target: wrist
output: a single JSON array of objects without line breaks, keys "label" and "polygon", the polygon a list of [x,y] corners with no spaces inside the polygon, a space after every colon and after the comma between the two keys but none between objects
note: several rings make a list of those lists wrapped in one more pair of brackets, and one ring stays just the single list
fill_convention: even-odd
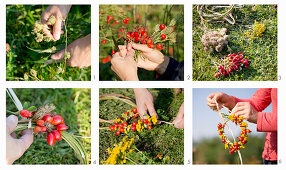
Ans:
[{"label": "wrist", "polygon": [[155,69],[156,72],[161,75],[165,72],[168,66],[170,59],[169,57],[165,56],[163,57],[163,61],[159,64],[158,65]]},{"label": "wrist", "polygon": [[127,76],[126,76],[124,80],[122,81],[139,81],[138,75],[136,74],[131,74]]}]

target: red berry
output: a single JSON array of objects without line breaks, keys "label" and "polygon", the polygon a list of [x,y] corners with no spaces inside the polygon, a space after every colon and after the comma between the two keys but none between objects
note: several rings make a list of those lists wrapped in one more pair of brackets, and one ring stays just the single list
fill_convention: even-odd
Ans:
[{"label": "red berry", "polygon": [[160,27],[161,30],[165,29],[165,25],[163,24],[161,24]]},{"label": "red berry", "polygon": [[40,128],[43,128],[41,130],[42,132],[46,132],[47,131],[47,127],[44,126]]},{"label": "red berry", "polygon": [[124,132],[124,128],[122,126],[119,130],[121,130],[119,131],[123,133]]},{"label": "red berry", "polygon": [[113,124],[117,129],[118,125],[118,124],[115,123]]},{"label": "red berry", "polygon": [[148,39],[147,42],[147,44],[152,44],[152,40]]},{"label": "red berry", "polygon": [[149,125],[148,128],[150,131],[152,128],[152,126]]},{"label": "red berry", "polygon": [[148,120],[147,119],[143,119],[143,123],[146,124],[148,123]]},{"label": "red berry", "polygon": [[36,133],[39,133],[42,129],[42,127],[40,126],[36,126],[34,129],[35,134]]},{"label": "red berry", "polygon": [[125,18],[123,21],[124,24],[128,24],[127,20]]},{"label": "red berry", "polygon": [[108,41],[104,40],[102,42],[103,45],[107,43],[106,42]]},{"label": "red berry", "polygon": [[120,22],[119,20],[115,20],[114,23],[116,23],[116,24]]},{"label": "red berry", "polygon": [[128,125],[127,121],[126,123],[125,121],[123,124],[124,127],[127,127]]},{"label": "red berry", "polygon": [[137,108],[133,108],[131,111],[135,113],[137,113]]},{"label": "red berry", "polygon": [[135,113],[134,118],[136,118],[140,115],[136,114]]},{"label": "red berry", "polygon": [[68,125],[67,127],[64,123],[57,125],[57,127],[56,127],[58,131],[64,131],[68,129]]},{"label": "red berry", "polygon": [[112,50],[112,55],[114,55],[116,53],[115,50]]},{"label": "red berry", "polygon": [[56,140],[61,140],[61,133],[57,130],[53,130],[52,133],[54,136]]},{"label": "red berry", "polygon": [[107,23],[110,23],[112,21],[109,19],[107,19]]},{"label": "red berry", "polygon": [[49,113],[47,114],[43,117],[43,120],[47,123],[51,123],[53,119],[50,115]]},{"label": "red berry", "polygon": [[135,126],[138,124],[137,122],[133,121],[132,125]]},{"label": "red berry", "polygon": [[23,117],[31,117],[32,115],[33,114],[29,111],[24,109],[25,110],[21,110],[20,113],[20,115]]},{"label": "red berry", "polygon": [[164,34],[162,34],[161,37],[163,40],[166,39],[166,35]]},{"label": "red berry", "polygon": [[58,115],[54,115],[53,118],[52,122],[50,122],[54,125],[57,125],[63,123],[63,118],[62,117]]},{"label": "red berry", "polygon": [[54,145],[56,142],[55,135],[54,137],[53,133],[48,133],[47,137],[47,141],[50,146]]},{"label": "red berry", "polygon": [[117,137],[120,133],[119,129],[117,132],[116,130],[116,135]]},{"label": "red berry", "polygon": [[244,140],[240,141],[244,144],[246,143],[246,140]]},{"label": "red berry", "polygon": [[225,143],[226,140],[224,139],[222,139],[222,143]]},{"label": "red berry", "polygon": [[128,117],[129,113],[129,112],[125,112],[125,113]]},{"label": "red berry", "polygon": [[45,122],[44,120],[37,120],[36,124],[39,126],[43,126]]},{"label": "red berry", "polygon": [[107,16],[107,20],[112,20],[115,19],[111,16]]},{"label": "red berry", "polygon": [[147,31],[146,33],[145,31],[141,33],[143,37],[147,37]]},{"label": "red berry", "polygon": [[127,21],[127,22],[131,20],[131,19],[127,17],[127,18],[124,19]]},{"label": "red berry", "polygon": [[108,128],[112,131],[115,131],[115,126],[111,126]]},{"label": "red berry", "polygon": [[132,131],[136,131],[136,126],[132,126],[131,129]]},{"label": "red berry", "polygon": [[156,47],[158,50],[162,50],[163,48],[161,44],[159,42],[156,46]]}]

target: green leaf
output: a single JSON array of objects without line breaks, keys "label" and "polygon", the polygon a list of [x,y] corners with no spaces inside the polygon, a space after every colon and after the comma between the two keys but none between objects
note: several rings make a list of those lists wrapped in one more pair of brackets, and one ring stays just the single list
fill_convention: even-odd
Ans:
[{"label": "green leaf", "polygon": [[88,156],[86,151],[83,145],[79,139],[77,137],[70,133],[66,132],[61,132],[62,137],[70,146],[71,147],[72,147],[77,156],[80,161],[81,164],[89,164],[88,161]]},{"label": "green leaf", "polygon": [[37,107],[36,106],[32,106],[28,108],[25,110],[32,111],[36,111]]}]

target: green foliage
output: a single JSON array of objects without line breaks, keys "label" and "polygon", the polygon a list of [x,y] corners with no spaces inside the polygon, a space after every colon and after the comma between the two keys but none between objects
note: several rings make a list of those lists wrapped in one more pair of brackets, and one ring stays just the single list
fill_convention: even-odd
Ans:
[{"label": "green foliage", "polygon": [[[128,29],[128,30],[133,31],[135,27],[139,25],[144,27],[148,29],[149,34],[153,33],[157,24],[162,24],[169,25],[172,19],[175,18],[177,22],[175,27],[175,31],[177,34],[176,39],[176,43],[173,44],[169,43],[166,44],[165,50],[162,51],[164,55],[166,55],[180,61],[184,60],[184,9],[183,5],[100,5],[99,26],[99,41],[100,46],[99,50],[100,66],[99,64],[100,72],[100,80],[116,80],[115,74],[111,72],[110,66],[110,62],[106,63],[102,63],[102,59],[112,55],[110,51],[115,50],[114,43],[111,36],[112,34],[117,35],[122,34],[118,32],[119,26],[123,24],[122,21],[124,19],[127,17],[131,18],[131,21],[126,25],[124,24]],[[138,69],[138,75],[140,80],[155,80],[155,72],[147,71],[143,69]],[[111,16],[115,19],[120,21],[117,25],[113,26],[107,26],[107,16]],[[107,40],[106,44],[102,46],[102,40]],[[118,45],[124,45],[124,41],[120,41]]]},{"label": "green foliage", "polygon": [[[194,142],[193,147],[193,164],[240,164],[239,158],[237,153],[229,154],[227,149],[226,151],[218,136],[214,138],[209,138]],[[248,142],[245,149],[239,150],[241,151],[242,159],[244,164],[262,164],[262,153],[264,146],[264,136],[260,137],[250,135],[249,138]]]},{"label": "green foliage", "polygon": [[[44,61],[50,59],[51,54],[38,53],[30,49],[47,50],[45,49],[50,49],[54,46],[58,47],[59,46],[64,45],[65,41],[64,35],[61,36],[61,39],[55,42],[45,42],[37,43],[31,33],[33,29],[33,25],[35,21],[40,21],[42,12],[48,7],[45,5],[7,5],[6,10],[6,52],[7,61],[6,70],[6,80],[25,80],[24,76],[30,80],[44,80],[48,81],[53,80],[82,80],[86,81],[91,79],[91,67],[81,69],[69,67],[67,66],[64,72],[60,72],[59,69],[65,67],[65,63],[55,63],[48,65],[44,65]],[[69,13],[67,20],[67,29],[68,37],[68,44],[79,38],[83,37],[91,32],[90,24],[91,20],[91,9],[90,5],[73,5]],[[37,73],[36,77],[30,74],[31,70],[35,70]]]},{"label": "green foliage", "polygon": [[[72,133],[77,136],[87,151],[89,164],[90,163],[91,149],[91,139],[89,138],[91,135],[91,116],[90,89],[69,89],[14,89],[15,92],[19,99],[23,103],[27,102],[26,106],[36,106],[38,107],[48,103],[53,103],[56,107],[55,112],[64,117],[65,123],[69,128],[66,132]],[[41,136],[34,136],[34,142],[28,149],[21,158],[16,161],[15,160],[15,164],[79,164],[80,162],[77,158],[72,148],[63,140],[57,143],[52,147],[48,145],[46,139]],[[7,94],[6,99],[7,103],[6,104],[7,110],[13,111],[16,113],[17,109],[12,101]],[[7,111],[6,116],[10,115],[8,111]],[[87,138],[80,138],[82,137],[89,137]]]},{"label": "green foliage", "polygon": [[[129,155],[127,160],[127,164],[184,164],[184,131],[171,126],[167,124],[155,125],[151,130],[149,130],[140,132],[135,139],[135,145],[138,150],[136,150]],[[172,89],[148,89],[152,94],[154,98],[154,105],[156,110],[161,110],[160,113],[164,113],[164,117],[165,115],[171,123],[175,118],[184,99],[184,94],[180,93],[176,95]],[[119,116],[123,113],[132,108],[131,106],[121,101],[117,100],[105,100],[99,102],[99,117],[106,120],[110,120],[114,119]],[[99,135],[99,158],[100,162],[104,161],[108,158],[107,147],[113,147],[113,143],[117,143],[123,139],[123,135],[118,136],[116,137],[114,132],[107,130],[101,129]],[[100,89],[99,94],[104,94],[115,93],[124,95],[133,98],[135,98],[134,94],[132,89]],[[100,127],[106,127],[110,125],[106,123],[100,123]],[[163,159],[156,158],[157,155],[163,155]],[[159,120],[164,120],[160,115],[159,113]]]},{"label": "green foliage", "polygon": [[[194,7],[193,12],[193,80],[205,81],[214,80],[251,80],[255,81],[268,80],[277,80],[277,11],[274,5],[244,5],[240,8],[235,8],[233,14],[234,15],[236,22],[233,26],[227,22],[221,23],[204,23],[209,29],[228,28],[229,42],[227,47],[220,53],[216,53],[211,54],[208,52],[204,51],[204,47],[200,39],[204,33],[204,30],[198,13]],[[240,51],[249,59],[249,68],[235,73],[228,77],[214,78],[217,68],[214,66],[213,61],[218,61],[218,59],[230,53],[236,53]],[[266,29],[263,36],[254,40],[249,39],[245,34],[246,32],[250,30],[255,20],[261,23],[265,24]]]}]

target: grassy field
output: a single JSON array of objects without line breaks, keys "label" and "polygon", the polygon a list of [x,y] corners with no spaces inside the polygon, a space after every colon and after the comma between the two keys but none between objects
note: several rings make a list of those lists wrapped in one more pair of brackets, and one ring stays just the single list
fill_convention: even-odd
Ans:
[{"label": "grassy field", "polygon": [[[128,29],[128,31],[134,31],[135,26],[142,26],[147,29],[148,35],[152,35],[157,24],[163,24],[168,25],[173,18],[177,19],[177,23],[175,27],[175,32],[177,33],[176,40],[176,44],[167,43],[162,51],[164,55],[171,57],[179,61],[184,60],[184,6],[182,5],[100,5],[99,35],[100,45],[99,50],[100,66],[99,64],[100,70],[99,71],[100,80],[116,80],[116,77],[110,68],[110,62],[106,62],[104,58],[110,58],[112,50],[115,50],[114,44],[111,38],[113,34],[117,38],[120,33],[119,29],[121,29],[122,24],[122,20],[128,17],[132,20],[127,25],[123,24],[123,27]],[[138,75],[140,80],[155,80],[155,72],[152,72],[141,69],[138,69]],[[113,16],[115,20],[119,20],[121,22],[115,26],[111,24],[111,27],[107,26],[106,16]],[[119,38],[118,43],[120,45],[125,45]],[[106,44],[102,45],[102,40],[107,40]]]},{"label": "grassy field", "polygon": [[[184,164],[184,130],[174,128],[172,125],[165,124],[153,126],[152,130],[144,131],[139,134],[139,140],[135,140],[135,145],[138,150],[130,154],[126,164]],[[154,105],[157,112],[159,116],[159,120],[163,120],[165,121],[172,122],[176,116],[181,105],[184,99],[184,93],[175,94],[173,89],[148,89],[152,94],[154,98]],[[99,113],[99,117],[103,119],[108,120],[114,119],[119,116],[126,111],[133,107],[121,101],[113,100],[105,100],[100,102]],[[118,143],[123,137],[123,135],[115,136],[114,132],[105,129],[101,129],[99,135],[99,156],[100,164],[108,158],[107,148],[112,147],[114,143]],[[100,95],[103,94],[115,93],[124,95],[135,99],[134,94],[132,89],[100,89]],[[164,161],[155,158],[158,155],[163,155],[163,157],[168,159]],[[104,123],[100,123],[100,127],[107,127],[111,125]]]},{"label": "grassy field", "polygon": [[[70,128],[66,131],[72,133],[75,135],[85,137],[91,137],[91,102],[90,89],[65,89],[14,89],[15,92],[19,99],[25,107],[25,105],[30,106],[35,106],[39,107],[47,103],[53,103],[56,107],[55,112],[64,117],[65,124]],[[51,147],[47,144],[46,138],[39,136],[34,136],[34,142],[28,149],[21,158],[15,161],[14,164],[78,164],[80,163],[75,154],[72,148],[63,140],[57,143]],[[90,163],[91,147],[91,142],[90,138],[79,138],[87,151]],[[12,111],[17,111],[17,109],[12,101],[8,95],[6,96],[7,103],[7,110]],[[9,116],[9,113],[7,112],[6,116]]]},{"label": "grassy field", "polygon": [[[206,28],[213,30],[224,27],[228,29],[229,40],[228,45],[221,53],[216,52],[211,54],[211,53],[204,51],[204,46],[200,39],[203,36],[204,32],[203,26],[196,7],[194,5],[193,12],[193,81],[207,81],[222,80],[226,81],[231,80],[270,81],[277,80],[277,9],[272,5],[244,5],[234,9],[233,14],[236,22],[233,26],[227,22],[221,23],[209,23],[205,22]],[[231,53],[238,53],[240,50],[249,60],[249,67],[227,77],[214,78],[217,69],[213,62],[218,62],[218,59]],[[266,29],[262,37],[251,41],[245,34],[247,31],[251,30],[251,26],[254,24],[255,20],[261,23],[265,24]]]},{"label": "grassy field", "polygon": [[[240,164],[239,158],[237,153],[232,154],[230,155],[227,150],[224,149],[224,145],[223,144],[218,141],[220,141],[219,136],[218,137],[205,139],[199,141],[195,141],[193,144],[193,164]],[[264,140],[265,136],[250,136],[249,140],[245,149],[241,149],[240,152],[241,150],[242,159],[244,164],[262,164],[262,154],[264,146]]]},{"label": "grassy field", "polygon": [[[38,53],[29,49],[36,49],[40,50],[49,49],[53,46],[59,47],[59,50],[64,48],[65,41],[65,37],[62,35],[60,40],[53,42],[45,42],[37,43],[34,38],[35,36],[31,34],[35,21],[40,21],[42,12],[49,6],[45,5],[7,5],[6,10],[6,79],[10,81],[26,80],[33,81],[33,80],[40,81],[51,81],[74,80],[87,81],[91,79],[91,71],[90,67],[81,69],[77,68],[67,67],[63,72],[61,71],[65,66],[64,62],[44,65],[44,61],[50,59],[51,54],[47,53]],[[73,5],[70,11],[67,20],[67,30],[68,44],[79,38],[83,37],[91,32],[90,24],[91,26],[91,9],[90,5]],[[35,76],[30,72],[34,69],[38,74]]]}]

